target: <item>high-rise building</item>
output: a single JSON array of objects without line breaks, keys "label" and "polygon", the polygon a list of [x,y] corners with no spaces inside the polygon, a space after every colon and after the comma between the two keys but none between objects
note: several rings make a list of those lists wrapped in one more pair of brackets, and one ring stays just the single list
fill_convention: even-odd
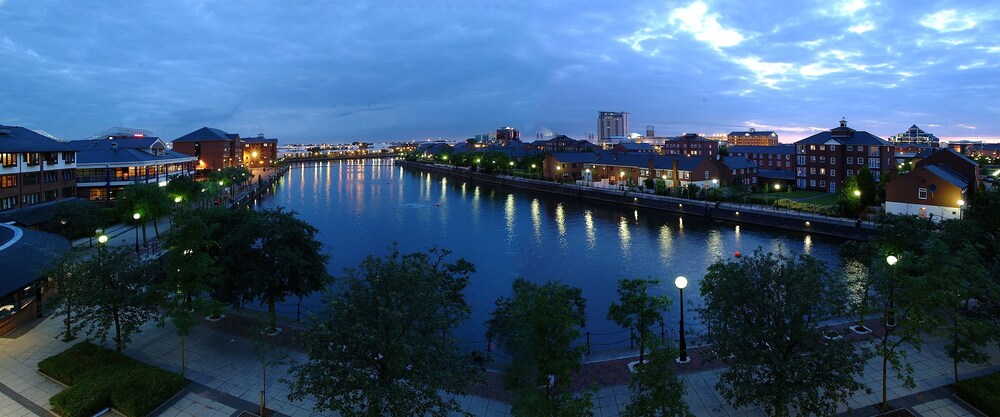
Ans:
[{"label": "high-rise building", "polygon": [[610,138],[615,137],[624,137],[629,134],[630,126],[630,116],[628,112],[610,112],[600,111],[598,117],[598,144],[603,147],[608,145]]},{"label": "high-rise building", "polygon": [[512,127],[503,127],[496,130],[496,141],[502,145],[507,146],[511,142],[515,142],[520,140],[520,132]]},{"label": "high-rise building", "polygon": [[925,132],[914,124],[906,131],[889,137],[888,140],[895,144],[905,144],[909,143],[924,144],[928,144],[934,147],[939,147],[939,140],[935,135]]}]

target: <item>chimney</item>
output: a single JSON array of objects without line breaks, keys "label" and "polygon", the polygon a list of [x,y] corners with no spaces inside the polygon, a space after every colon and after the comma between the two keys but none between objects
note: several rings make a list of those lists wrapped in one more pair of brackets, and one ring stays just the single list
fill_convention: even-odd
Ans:
[{"label": "chimney", "polygon": [[674,158],[673,161],[672,165],[673,185],[674,187],[678,187],[680,186],[679,179],[678,158]]}]

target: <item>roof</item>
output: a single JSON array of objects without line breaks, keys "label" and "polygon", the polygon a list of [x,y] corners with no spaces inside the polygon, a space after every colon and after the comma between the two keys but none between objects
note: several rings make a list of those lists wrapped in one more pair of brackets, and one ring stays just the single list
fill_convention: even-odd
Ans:
[{"label": "roof", "polygon": [[26,229],[5,224],[0,224],[0,270],[5,271],[0,276],[0,295],[5,295],[25,287],[36,281],[40,272],[51,265],[66,251],[72,246],[68,240],[58,235]]},{"label": "roof", "polygon": [[241,142],[248,143],[277,143],[278,139],[274,138],[254,137],[248,138],[240,138]]},{"label": "roof", "polygon": [[788,170],[771,170],[759,169],[757,172],[757,176],[763,178],[770,179],[795,180],[795,172]]},{"label": "roof", "polygon": [[553,158],[561,163],[569,163],[592,162],[596,161],[597,157],[597,154],[590,152],[552,152],[550,154]]},{"label": "roof", "polygon": [[777,136],[774,131],[734,131],[729,133],[729,136],[773,136],[771,135]]},{"label": "roof", "polygon": [[846,121],[842,120],[840,126],[829,131],[821,132],[808,137],[796,142],[795,145],[821,145],[826,144],[832,141],[842,145],[857,145],[880,146],[892,146],[893,144],[865,131],[858,131],[848,127]]},{"label": "roof", "polygon": [[757,168],[758,165],[744,156],[739,156],[737,157],[725,157],[722,161],[725,165],[731,169],[740,169]]},{"label": "roof", "polygon": [[653,149],[652,145],[648,143],[621,142],[615,145],[619,146],[627,151],[652,151]]},{"label": "roof", "polygon": [[0,223],[13,223],[20,226],[33,227],[41,224],[52,219],[54,215],[56,204],[50,203],[42,203],[19,209],[11,210],[0,212]]},{"label": "roof", "polygon": [[787,154],[789,155],[794,154],[794,146],[786,145],[779,145],[777,146],[732,146],[728,148],[730,154],[741,153],[782,154]]},{"label": "roof", "polygon": [[204,127],[197,130],[173,140],[172,142],[190,142],[213,141],[220,141],[218,140],[228,141],[236,139],[236,138],[230,136],[239,136],[237,135],[231,135],[221,130],[207,127]]},{"label": "roof", "polygon": [[968,180],[943,165],[937,164],[930,165],[926,165],[922,166],[930,172],[949,183],[960,189],[966,189],[968,186]]},{"label": "roof", "polygon": [[157,142],[163,143],[157,138],[111,140],[105,139],[71,141],[78,148],[77,165],[94,164],[109,164],[157,162],[181,159],[194,161],[195,157],[178,152],[164,149],[162,155],[155,155],[146,151]]},{"label": "roof", "polygon": [[650,158],[653,158],[653,168],[662,170],[667,169],[672,169],[675,160],[678,165],[678,169],[684,171],[692,171],[704,157],[689,157],[677,155],[634,154],[610,153],[597,153],[594,162],[596,164],[614,166],[623,166],[644,168],[648,168]]},{"label": "roof", "polygon": [[74,150],[68,142],[59,141],[26,128],[17,126],[10,126],[0,125],[0,152],[10,153],[27,152],[46,152],[69,151]]}]

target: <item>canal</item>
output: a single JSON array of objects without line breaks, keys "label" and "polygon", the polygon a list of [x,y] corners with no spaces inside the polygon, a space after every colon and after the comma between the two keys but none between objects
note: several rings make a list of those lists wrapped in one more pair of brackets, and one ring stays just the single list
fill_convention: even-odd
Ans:
[{"label": "canal", "polygon": [[[510,295],[513,281],[519,277],[538,282],[556,280],[582,289],[587,301],[587,327],[594,351],[628,347],[628,333],[606,319],[607,306],[617,299],[616,286],[620,278],[658,278],[664,283],[653,291],[675,298],[664,332],[669,336],[676,332],[678,317],[677,290],[672,283],[675,276],[684,275],[691,281],[685,295],[689,333],[701,332],[691,307],[701,304],[698,288],[708,265],[720,258],[731,258],[737,250],[748,255],[757,248],[789,254],[808,253],[826,261],[833,269],[840,266],[838,247],[842,240],[748,225],[739,225],[667,213],[630,209],[462,181],[391,165],[391,159],[320,162],[295,166],[278,182],[274,194],[257,204],[266,208],[283,207],[299,212],[299,217],[317,227],[325,252],[331,256],[327,267],[334,276],[341,275],[344,267],[355,265],[369,254],[384,255],[395,240],[404,254],[436,246],[453,251],[453,257],[464,257],[477,267],[465,295],[473,310],[471,319],[458,329],[459,337],[475,348],[485,348],[484,325],[498,297]],[[322,308],[319,294],[301,301],[302,315]],[[295,316],[297,298],[280,305],[279,312]]]}]

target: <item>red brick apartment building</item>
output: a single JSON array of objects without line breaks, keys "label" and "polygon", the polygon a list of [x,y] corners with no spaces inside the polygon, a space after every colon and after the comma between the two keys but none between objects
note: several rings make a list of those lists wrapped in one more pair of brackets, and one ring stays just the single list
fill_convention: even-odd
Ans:
[{"label": "red brick apartment building", "polygon": [[839,127],[810,136],[795,143],[796,188],[817,191],[838,192],[846,178],[856,174],[863,168],[868,167],[877,181],[884,175],[894,172],[895,166],[893,144],[865,131],[857,131],[848,127],[846,120],[841,120]]},{"label": "red brick apartment building", "polygon": [[720,145],[718,141],[706,139],[705,137],[692,133],[688,133],[681,136],[665,141],[661,148],[661,152],[666,155],[692,156],[703,157],[713,157],[718,155]]},{"label": "red brick apartment building", "polygon": [[218,169],[243,165],[243,148],[238,134],[231,134],[215,128],[204,127],[172,141],[174,151],[184,154],[193,156],[197,158],[197,169],[201,170],[208,169]]},{"label": "red brick apartment building", "polygon": [[0,125],[0,211],[15,210],[75,196],[76,176],[76,151],[70,143],[60,141],[23,127]]},{"label": "red brick apartment building", "polygon": [[778,135],[772,131],[756,131],[752,128],[747,131],[736,131],[730,132],[727,136],[727,141],[730,146],[778,146],[779,142]]}]

